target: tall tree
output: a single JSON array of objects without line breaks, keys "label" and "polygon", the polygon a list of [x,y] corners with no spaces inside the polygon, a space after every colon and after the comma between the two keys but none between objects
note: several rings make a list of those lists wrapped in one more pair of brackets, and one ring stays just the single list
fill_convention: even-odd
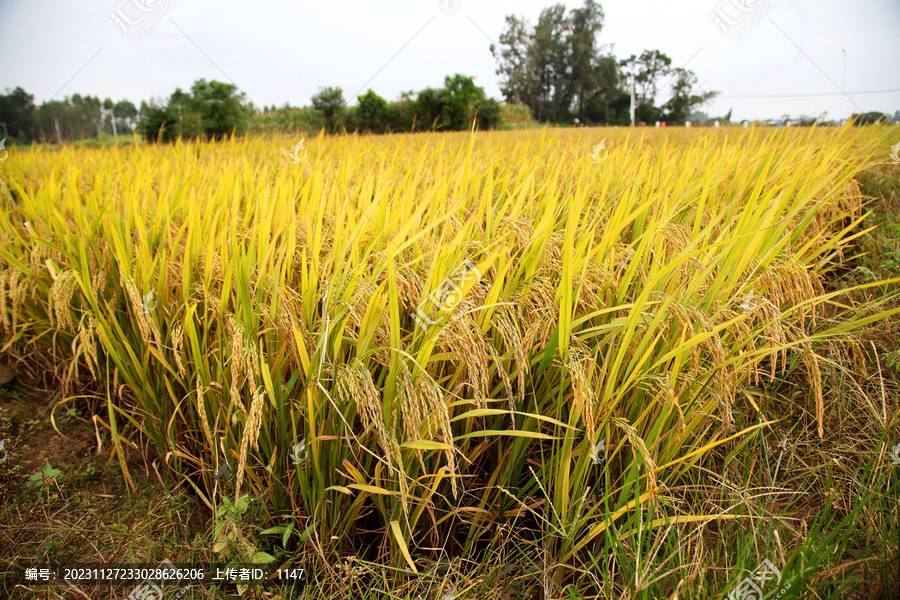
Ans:
[{"label": "tall tree", "polygon": [[117,120],[117,127],[120,132],[130,132],[134,130],[138,113],[137,109],[133,103],[127,100],[122,100],[114,104],[113,111],[114,118]]},{"label": "tall tree", "polygon": [[66,127],[69,139],[84,139],[98,136],[101,119],[101,102],[98,97],[82,96],[76,93],[71,96],[69,114],[70,118],[66,119]]},{"label": "tall tree", "polygon": [[501,91],[508,102],[532,106],[535,101],[535,83],[532,76],[532,71],[529,61],[529,50],[531,46],[531,35],[528,31],[527,23],[513,15],[507,15],[505,19],[507,28],[499,37],[502,48],[498,49],[493,43],[490,48],[492,54],[498,62],[497,74],[501,76]]},{"label": "tall tree", "polygon": [[390,125],[391,119],[391,108],[387,101],[376,93],[371,88],[364,94],[359,96],[356,111],[356,117],[354,125],[359,129],[376,133],[384,133]]},{"label": "tall tree", "polygon": [[616,86],[615,78],[609,81],[608,65],[601,65],[602,57],[598,57],[597,42],[596,38],[602,29],[604,16],[601,6],[592,0],[586,0],[585,7],[571,10],[571,29],[568,39],[570,51],[571,93],[575,115],[581,114],[585,110],[588,100],[597,93],[598,89],[607,85]]},{"label": "tall tree", "polygon": [[567,41],[571,21],[566,17],[564,4],[556,4],[543,10],[532,35],[532,44],[529,51],[529,62],[532,66],[534,80],[536,81],[537,103],[532,109],[539,120],[543,118],[556,121],[567,117],[571,103],[569,52]]},{"label": "tall tree", "polygon": [[659,91],[659,87],[663,80],[671,77],[674,73],[671,64],[671,58],[659,50],[645,50],[640,56],[632,55],[628,58],[621,61],[620,65],[625,76],[626,82],[629,86],[633,81],[635,88],[635,102],[637,106],[644,104],[651,106],[655,105],[656,97]]},{"label": "tall tree", "polygon": [[444,128],[454,130],[466,129],[471,125],[478,107],[485,98],[484,90],[474,84],[473,78],[459,74],[445,77],[445,85],[440,95],[442,106],[442,119]]},{"label": "tall tree", "polygon": [[583,120],[617,123],[628,123],[629,87],[633,80],[637,88],[638,101],[637,116],[642,120],[658,119],[662,112],[655,102],[664,79],[674,74],[670,58],[658,50],[648,50],[620,62],[610,54],[603,54],[598,44],[598,36],[603,28],[605,16],[601,6],[594,0],[585,0],[583,6],[566,13],[562,4],[555,4],[543,10],[537,23],[532,29],[522,17],[506,16],[506,30],[500,35],[500,47],[492,45],[491,50],[498,63],[497,73],[501,76],[501,89],[508,102],[527,104],[536,119],[561,122],[576,116]]},{"label": "tall tree", "polygon": [[342,89],[338,87],[323,87],[312,98],[312,103],[315,110],[321,114],[324,120],[326,129],[331,132],[336,132],[340,126],[340,118],[345,106]]},{"label": "tall tree", "polygon": [[[672,97],[662,106],[665,111],[665,119],[674,123],[683,123],[692,111],[717,95],[715,91],[703,92],[693,90],[698,80],[693,72],[680,67],[674,70],[675,78]],[[730,118],[731,112],[730,110],[727,117]]]},{"label": "tall tree", "polygon": [[585,96],[582,109],[576,113],[582,121],[599,123],[622,124],[628,123],[630,115],[630,93],[620,87],[621,75],[618,68],[618,61],[613,55],[605,55],[598,58],[594,67],[593,74],[596,84],[593,88],[584,89]]},{"label": "tall tree", "polygon": [[201,134],[210,139],[220,139],[232,134],[239,135],[245,131],[248,118],[252,111],[249,106],[244,103],[244,94],[233,84],[201,79],[193,83],[191,96],[188,105],[193,113],[199,116]]},{"label": "tall tree", "polygon": [[60,129],[60,136],[65,139],[69,139],[68,135],[65,130],[65,124],[69,118],[71,108],[68,101],[56,100],[51,100],[41,104],[35,112],[35,122],[37,139],[57,141],[56,128],[56,124],[59,123]]},{"label": "tall tree", "polygon": [[137,127],[138,133],[149,142],[173,142],[179,138],[179,115],[173,105],[154,102],[149,103],[142,101],[140,109],[140,120]]},{"label": "tall tree", "polygon": [[415,102],[415,121],[419,130],[426,130],[439,129],[443,128],[443,103],[441,90],[432,88],[426,88],[418,93]]},{"label": "tall tree", "polygon": [[0,131],[0,135],[8,136],[22,141],[34,140],[35,130],[35,112],[34,97],[20,87],[16,87],[13,91],[0,96],[0,123],[4,123],[6,127],[6,134]]}]

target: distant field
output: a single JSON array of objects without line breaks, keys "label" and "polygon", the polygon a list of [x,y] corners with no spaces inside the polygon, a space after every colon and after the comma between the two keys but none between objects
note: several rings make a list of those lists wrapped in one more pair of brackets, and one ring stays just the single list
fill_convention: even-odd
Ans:
[{"label": "distant field", "polygon": [[[900,127],[758,129],[604,128],[375,136],[322,136],[306,139],[256,138],[212,143],[17,150],[0,167],[0,328],[5,352],[60,382],[70,406],[94,397],[99,431],[129,480],[125,449],[148,442],[161,470],[193,492],[212,514],[210,550],[223,559],[307,563],[313,582],[353,588],[337,571],[349,555],[362,564],[356,598],[381,585],[410,592],[426,577],[441,598],[456,586],[456,599],[482,597],[477,569],[512,569],[524,598],[704,598],[725,596],[765,559],[777,565],[789,597],[842,597],[842,577],[862,582],[896,554],[896,512],[880,504],[896,479],[882,445],[874,448],[858,486],[833,483],[853,476],[785,451],[787,438],[814,446],[858,430],[844,416],[874,413],[864,430],[892,447],[898,440],[898,394],[868,377],[891,368],[871,345],[872,332],[898,312],[891,287],[851,278],[868,208],[858,182],[861,173],[885,162]],[[251,524],[242,510],[252,498],[264,508],[263,520]],[[836,535],[816,554],[808,552],[811,533]],[[462,570],[456,556],[480,566]],[[868,574],[838,567],[864,564]]]}]

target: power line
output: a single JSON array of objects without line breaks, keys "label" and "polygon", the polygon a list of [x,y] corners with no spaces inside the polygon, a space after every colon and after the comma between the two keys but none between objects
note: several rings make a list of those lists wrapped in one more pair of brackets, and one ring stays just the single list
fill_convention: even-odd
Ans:
[{"label": "power line", "polygon": [[[805,94],[784,94],[762,95],[721,95],[716,97],[723,98],[775,98],[798,97],[832,96],[837,96],[846,95],[843,93],[809,93]],[[900,92],[900,88],[895,89],[867,91],[846,92],[847,95],[854,94],[858,95],[867,94],[874,94],[893,93]]]}]

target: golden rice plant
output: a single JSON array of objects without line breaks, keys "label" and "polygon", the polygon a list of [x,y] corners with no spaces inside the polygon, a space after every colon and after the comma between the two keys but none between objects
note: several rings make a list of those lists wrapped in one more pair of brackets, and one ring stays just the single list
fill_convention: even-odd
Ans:
[{"label": "golden rice plant", "polygon": [[[217,472],[226,461],[236,473],[237,493],[267,493],[271,516],[288,516],[304,534],[294,542],[327,558],[353,551],[411,569],[443,549],[451,554],[472,553],[496,541],[498,526],[531,527],[542,542],[548,573],[562,585],[586,552],[600,553],[630,528],[731,517],[679,513],[673,490],[714,450],[777,418],[756,404],[753,394],[795,360],[804,365],[814,393],[811,408],[823,432],[825,411],[816,346],[884,315],[862,319],[824,288],[824,275],[840,263],[864,216],[864,200],[853,177],[883,154],[888,138],[880,128],[749,130],[596,129],[325,137],[307,140],[308,156],[297,165],[280,151],[297,140],[257,138],[163,146],[136,144],[104,149],[35,148],[12,155],[0,172],[0,325],[8,351],[50,356],[67,388],[107,389],[105,423],[118,450],[141,433],[212,509]],[[605,137],[608,156],[592,157],[591,148]],[[758,418],[742,420],[750,405]]]}]

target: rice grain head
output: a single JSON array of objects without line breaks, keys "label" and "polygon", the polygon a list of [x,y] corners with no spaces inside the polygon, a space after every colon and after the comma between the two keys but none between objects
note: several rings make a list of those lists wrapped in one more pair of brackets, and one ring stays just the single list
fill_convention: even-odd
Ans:
[{"label": "rice grain head", "polygon": [[265,397],[262,386],[254,392],[251,404],[250,411],[245,424],[241,442],[239,459],[236,478],[236,494],[240,493],[244,472],[246,468],[248,456],[251,449],[255,450],[257,446],[259,430],[262,419],[262,414]]}]

